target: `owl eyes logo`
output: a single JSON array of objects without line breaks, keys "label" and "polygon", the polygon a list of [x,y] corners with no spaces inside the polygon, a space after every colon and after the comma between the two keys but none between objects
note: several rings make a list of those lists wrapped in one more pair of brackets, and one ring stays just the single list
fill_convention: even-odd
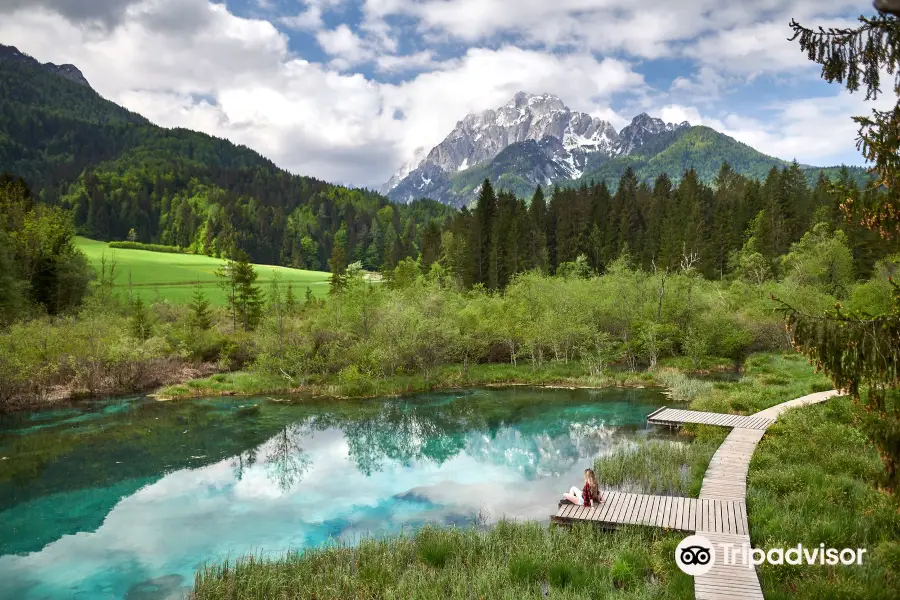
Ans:
[{"label": "owl eyes logo", "polygon": [[681,550],[681,562],[687,565],[705,565],[711,560],[711,555],[709,550],[701,546],[690,546]]},{"label": "owl eyes logo", "polygon": [[715,555],[712,544],[707,538],[697,535],[693,535],[686,538],[679,543],[675,551],[675,559],[678,566],[684,573],[694,576],[706,574],[713,567],[715,560]]}]

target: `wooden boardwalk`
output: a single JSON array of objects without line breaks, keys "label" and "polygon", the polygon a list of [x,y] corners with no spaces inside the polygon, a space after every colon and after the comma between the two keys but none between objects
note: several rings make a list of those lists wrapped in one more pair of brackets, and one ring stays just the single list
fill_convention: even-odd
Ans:
[{"label": "wooden boardwalk", "polygon": [[752,429],[737,428],[732,430],[717,450],[711,459],[703,480],[699,498],[725,499],[746,499],[746,481],[750,460],[758,442],[762,439],[765,431]]},{"label": "wooden boardwalk", "polygon": [[558,524],[567,524],[580,521],[592,523],[610,529],[623,525],[640,525],[660,527],[677,531],[692,532],[699,530],[717,531],[731,535],[747,535],[746,505],[743,500],[721,500],[638,494],[619,492],[604,493],[603,503],[592,507],[564,504],[551,518],[551,522]]},{"label": "wooden boardwalk", "polygon": [[686,410],[664,407],[647,416],[647,422],[653,424],[675,426],[690,423],[749,429],[759,430],[763,431],[774,422],[774,418],[715,413]]},{"label": "wooden boardwalk", "polygon": [[608,529],[623,525],[642,525],[700,534],[712,542],[716,553],[715,566],[706,574],[694,578],[696,600],[764,600],[755,568],[746,566],[740,560],[734,565],[725,565],[721,544],[731,543],[734,547],[751,546],[746,505],[746,481],[751,457],[766,430],[787,409],[825,401],[838,393],[832,390],[812,394],[774,406],[750,416],[712,413],[663,407],[647,416],[648,423],[672,426],[693,423],[731,427],[731,431],[712,457],[698,498],[692,498],[611,492],[606,493],[601,504],[590,508],[576,505],[562,505],[550,522],[561,524],[589,522]]},{"label": "wooden boardwalk", "polygon": [[765,600],[753,565],[745,566],[740,558],[733,564],[725,564],[722,544],[733,544],[735,549],[739,549],[743,545],[750,547],[750,535],[734,535],[697,531],[698,535],[704,535],[712,544],[716,554],[714,564],[711,570],[704,575],[694,576],[695,599],[700,600]]}]

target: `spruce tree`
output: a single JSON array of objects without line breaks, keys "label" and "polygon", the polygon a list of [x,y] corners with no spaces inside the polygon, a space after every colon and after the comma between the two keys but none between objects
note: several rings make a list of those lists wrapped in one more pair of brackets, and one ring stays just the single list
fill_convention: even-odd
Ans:
[{"label": "spruce tree", "polygon": [[236,292],[236,301],[243,328],[246,332],[255,329],[262,317],[263,298],[261,290],[255,283],[258,276],[253,265],[249,261],[248,255],[242,251],[238,251],[235,266]]},{"label": "spruce tree", "polygon": [[[822,316],[807,315],[782,302],[795,347],[815,361],[816,365],[831,377],[836,387],[847,391],[862,410],[860,414],[863,424],[881,452],[885,467],[888,487],[895,491],[900,483],[900,329],[900,287],[892,281],[894,288],[894,304],[891,312],[875,316],[859,315],[846,311],[840,306]],[[893,75],[893,92],[900,97],[900,70],[896,69],[900,44],[900,19],[882,13],[875,17],[860,17],[860,26],[853,29],[808,29],[793,21],[794,38],[810,59],[822,65],[822,78],[829,82],[837,81],[854,93],[864,86],[867,100],[874,100],[879,92],[882,70]],[[900,233],[900,101],[891,110],[873,110],[872,117],[853,117],[859,126],[859,148],[866,159],[872,163],[881,192],[867,196],[848,197],[841,208],[846,214],[887,239],[896,239]]]},{"label": "spruce tree", "polygon": [[618,229],[617,234],[618,250],[620,254],[631,248],[635,248],[640,229],[640,218],[637,205],[638,180],[630,165],[624,172],[620,180],[619,186],[615,196],[615,204],[620,210],[618,216]]},{"label": "spruce tree", "polygon": [[744,179],[736,175],[728,163],[723,161],[715,181],[715,189],[713,197],[713,211],[708,248],[706,254],[709,270],[714,277],[723,278],[727,268],[729,256],[741,248],[741,235],[739,209],[740,199],[743,193],[743,187]]},{"label": "spruce tree", "polygon": [[538,185],[528,208],[528,220],[527,229],[529,242],[528,249],[529,253],[528,262],[528,267],[546,272],[548,268],[548,257],[546,233],[547,207],[542,188]]},{"label": "spruce tree", "polygon": [[346,251],[343,244],[336,239],[333,245],[331,256],[329,260],[329,269],[331,273],[330,284],[330,292],[335,293],[340,292],[343,288],[343,277],[346,271],[347,266]]},{"label": "spruce tree", "polygon": [[427,224],[422,236],[422,241],[420,255],[422,269],[426,274],[430,269],[431,265],[439,259],[441,254],[441,231],[437,224],[433,220]]},{"label": "spruce tree", "polygon": [[493,188],[489,180],[485,179],[481,187],[474,214],[474,224],[475,228],[473,250],[475,283],[480,283],[489,288],[490,283],[492,244],[493,230],[497,212],[496,199]]},{"label": "spruce tree", "polygon": [[284,301],[284,307],[285,311],[288,315],[292,314],[296,312],[297,304],[296,296],[295,296],[292,285],[292,282],[288,281]]},{"label": "spruce tree", "polygon": [[206,297],[199,284],[195,285],[191,301],[189,305],[191,326],[203,331],[210,329],[212,322],[212,317],[210,309],[210,303]]},{"label": "spruce tree", "polygon": [[672,189],[671,182],[667,174],[663,173],[656,178],[650,198],[645,220],[646,231],[644,243],[642,247],[643,262],[646,267],[652,264],[661,266],[659,261],[660,245],[667,207],[671,199],[671,193]]},{"label": "spruce tree", "polygon": [[138,296],[132,306],[131,312],[130,327],[132,336],[136,339],[143,342],[150,338],[152,333],[152,327],[150,317],[140,296]]}]

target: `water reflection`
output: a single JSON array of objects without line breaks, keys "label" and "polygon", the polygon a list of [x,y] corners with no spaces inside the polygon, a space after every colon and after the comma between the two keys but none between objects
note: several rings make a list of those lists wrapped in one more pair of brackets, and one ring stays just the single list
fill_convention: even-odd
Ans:
[{"label": "water reflection", "polygon": [[[175,404],[138,401],[84,420],[68,412],[41,420],[42,429],[33,430],[34,421],[4,426],[0,433],[0,456],[12,457],[1,464],[0,496],[0,598],[143,597],[183,587],[201,561],[257,550],[279,551],[318,545],[330,538],[389,533],[428,522],[468,524],[479,514],[489,522],[501,517],[546,519],[563,489],[580,480],[581,472],[595,457],[648,433],[643,420],[663,399],[655,392],[543,390],[514,389],[431,395],[385,401],[345,402],[293,399],[287,401],[207,400]],[[258,402],[259,411],[242,408]]]},{"label": "water reflection", "polygon": [[281,491],[287,492],[299,482],[303,475],[311,466],[310,458],[305,454],[301,445],[305,430],[300,426],[294,425],[284,427],[281,432],[271,439],[267,444],[265,464],[267,468],[267,474],[278,486]]}]

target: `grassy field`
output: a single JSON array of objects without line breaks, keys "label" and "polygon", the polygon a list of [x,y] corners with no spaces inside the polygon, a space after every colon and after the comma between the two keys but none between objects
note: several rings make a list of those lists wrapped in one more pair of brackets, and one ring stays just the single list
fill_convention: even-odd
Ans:
[{"label": "grassy field", "polygon": [[[117,289],[127,290],[129,274],[135,294],[147,302],[157,299],[177,303],[184,303],[190,300],[195,284],[199,283],[210,301],[218,306],[226,304],[226,294],[219,286],[215,273],[226,261],[200,255],[161,253],[142,250],[112,249],[104,242],[77,237],[76,244],[87,256],[91,264],[99,269],[101,258],[105,256],[108,264],[112,259],[116,262],[115,281]],[[258,282],[265,288],[277,272],[283,283],[291,282],[297,299],[301,301],[308,286],[316,297],[322,297],[327,293],[330,274],[325,272],[309,271],[269,265],[255,265],[259,277]]]},{"label": "grassy field", "polygon": [[763,565],[759,572],[765,597],[771,600],[836,598],[841,599],[895,600],[900,597],[900,513],[897,499],[878,485],[884,475],[884,467],[872,443],[856,425],[858,410],[848,397],[833,398],[826,403],[787,412],[769,430],[753,456],[748,477],[748,515],[753,545],[764,548],[805,546],[810,548],[824,543],[826,547],[868,549],[862,566],[792,565]]}]

